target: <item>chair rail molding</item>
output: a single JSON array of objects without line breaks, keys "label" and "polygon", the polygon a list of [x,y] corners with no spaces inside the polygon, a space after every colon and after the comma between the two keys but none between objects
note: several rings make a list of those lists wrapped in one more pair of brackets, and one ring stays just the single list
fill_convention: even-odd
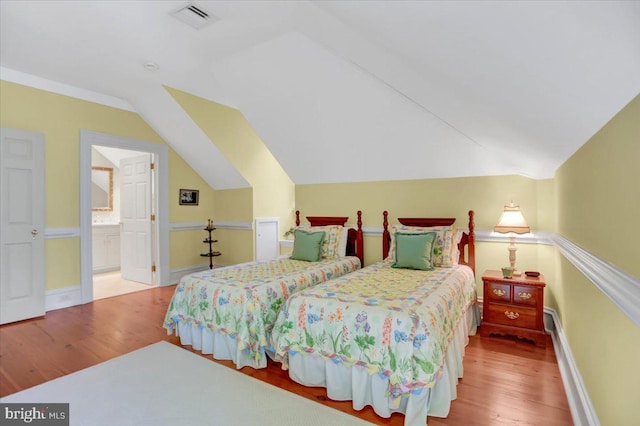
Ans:
[{"label": "chair rail molding", "polygon": [[554,244],[565,258],[571,263],[582,273],[599,289],[624,313],[637,325],[640,326],[640,279],[634,277],[613,265],[592,254],[566,238],[556,234],[551,238]]},{"label": "chair rail molding", "polygon": [[[637,325],[640,326],[640,279],[630,275],[619,268],[599,258],[561,235],[547,231],[535,231],[530,233],[516,236],[516,243],[551,245],[557,247],[560,253],[584,275],[599,289],[624,313]],[[488,229],[475,229],[475,236],[476,242],[509,242],[509,234],[500,234]],[[363,226],[364,236],[381,236],[383,228],[378,226]]]},{"label": "chair rail molding", "polygon": [[253,231],[253,226],[252,222],[238,221],[224,221],[220,222],[216,222],[214,227],[221,229],[229,229],[242,230]]},{"label": "chair rail molding", "polygon": [[[554,233],[546,231],[533,231],[529,233],[515,236],[515,243],[520,244],[534,244],[553,245],[552,238]],[[504,234],[498,233],[490,229],[475,229],[475,240],[482,242],[509,242],[510,238],[509,234]]]},{"label": "chair rail molding", "polygon": [[80,230],[79,226],[74,228],[45,228],[44,239],[52,239],[73,238],[80,238]]},{"label": "chair rail molding", "polygon": [[170,231],[177,231],[198,230],[202,230],[207,227],[207,223],[203,222],[171,222],[169,228]]},{"label": "chair rail molding", "polygon": [[[247,230],[253,230],[252,222],[244,221],[223,221],[221,222],[214,222],[214,227],[217,229],[224,229]],[[207,222],[171,222],[170,225],[170,231],[202,230],[207,226]]]}]

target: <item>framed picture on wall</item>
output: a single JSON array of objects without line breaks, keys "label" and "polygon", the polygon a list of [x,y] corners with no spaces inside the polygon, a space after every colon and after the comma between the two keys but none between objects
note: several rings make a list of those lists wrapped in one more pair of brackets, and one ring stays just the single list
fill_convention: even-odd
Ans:
[{"label": "framed picture on wall", "polygon": [[187,189],[179,189],[179,205],[186,205],[197,206],[199,202],[199,190]]}]

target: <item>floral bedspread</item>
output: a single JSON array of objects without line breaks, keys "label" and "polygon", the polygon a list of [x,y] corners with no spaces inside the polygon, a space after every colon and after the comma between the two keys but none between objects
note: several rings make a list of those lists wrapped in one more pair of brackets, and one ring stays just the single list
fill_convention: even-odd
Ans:
[{"label": "floral bedspread", "polygon": [[270,344],[269,335],[284,301],[292,294],[303,289],[356,270],[361,267],[358,257],[345,257],[332,260],[325,260],[318,262],[309,262],[294,260],[287,258],[238,265],[191,274],[183,277],[177,286],[165,316],[163,325],[171,334],[176,323],[183,322],[202,328],[207,328],[234,337],[237,341],[238,349],[248,349],[256,366],[263,353],[262,348]]},{"label": "floral bedspread", "polygon": [[421,271],[391,268],[389,262],[380,262],[348,275],[322,284],[293,295],[286,303],[271,334],[276,357],[287,369],[289,352],[298,352],[303,355],[310,354],[350,366],[357,365],[368,369],[369,374],[381,374],[389,378],[389,391],[393,401],[398,402],[401,395],[427,387],[432,387],[441,374],[445,353],[455,328],[461,317],[476,299],[476,288],[473,273],[469,267],[437,268],[433,271]]}]

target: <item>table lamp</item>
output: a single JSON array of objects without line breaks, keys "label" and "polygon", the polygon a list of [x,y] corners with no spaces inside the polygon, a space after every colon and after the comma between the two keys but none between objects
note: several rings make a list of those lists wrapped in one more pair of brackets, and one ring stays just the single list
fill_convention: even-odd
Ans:
[{"label": "table lamp", "polygon": [[494,231],[500,233],[508,234],[510,238],[510,243],[508,248],[509,252],[509,256],[510,266],[513,271],[513,276],[519,276],[521,272],[517,272],[515,268],[516,257],[515,234],[524,234],[530,232],[530,228],[527,223],[520,210],[519,206],[513,204],[512,200],[509,205],[504,205],[504,210],[498,222],[494,227]]}]

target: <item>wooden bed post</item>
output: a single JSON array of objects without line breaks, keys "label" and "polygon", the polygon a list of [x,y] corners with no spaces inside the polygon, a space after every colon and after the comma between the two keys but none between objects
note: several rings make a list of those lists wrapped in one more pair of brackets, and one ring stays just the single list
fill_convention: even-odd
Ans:
[{"label": "wooden bed post", "polygon": [[383,232],[382,237],[383,257],[382,255],[383,260],[387,258],[389,252],[390,236],[388,229],[388,212],[385,210],[383,213]]},{"label": "wooden bed post", "polygon": [[[357,256],[360,260],[362,266],[364,266],[364,249],[362,223],[362,212],[357,210],[357,229],[354,229],[352,226],[347,229],[347,256]],[[344,227],[349,218],[348,216],[341,217],[335,216],[306,216],[307,221],[308,220],[311,227],[320,226],[339,226]],[[300,226],[300,211],[296,209],[296,226]]]},{"label": "wooden bed post", "polygon": [[[463,234],[462,238],[458,245],[460,256],[459,263],[467,265],[475,272],[475,229],[474,216],[475,214],[473,210],[468,210],[469,222],[469,232]],[[397,218],[402,225],[409,226],[427,227],[440,226],[450,226],[454,224],[456,218]],[[388,211],[383,211],[383,232],[382,236],[383,260],[387,258],[390,248],[390,233],[388,229]]]},{"label": "wooden bed post", "polygon": [[475,275],[475,235],[474,228],[475,230],[474,216],[475,214],[473,210],[469,210],[468,214],[469,216],[469,226],[468,243],[467,248],[468,246],[468,256],[467,263],[472,269]]},{"label": "wooden bed post", "polygon": [[361,263],[361,267],[364,267],[364,253],[363,242],[362,219],[362,213],[359,209],[357,212],[357,223],[356,246],[356,253],[359,258]]}]

